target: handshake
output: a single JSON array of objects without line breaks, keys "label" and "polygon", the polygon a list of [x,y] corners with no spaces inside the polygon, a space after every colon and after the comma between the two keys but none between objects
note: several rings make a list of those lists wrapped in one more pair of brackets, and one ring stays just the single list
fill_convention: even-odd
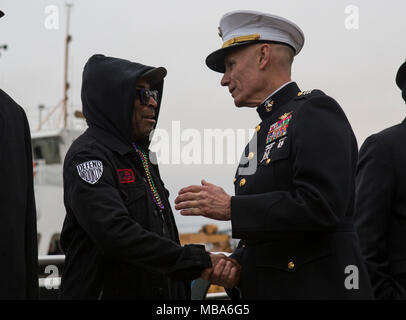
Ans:
[{"label": "handshake", "polygon": [[240,273],[241,267],[239,263],[234,259],[230,258],[223,254],[216,254],[210,253],[211,262],[213,267],[205,269],[202,273],[201,278],[209,281],[213,284],[219,285],[229,289],[234,288],[237,286],[240,280]]}]

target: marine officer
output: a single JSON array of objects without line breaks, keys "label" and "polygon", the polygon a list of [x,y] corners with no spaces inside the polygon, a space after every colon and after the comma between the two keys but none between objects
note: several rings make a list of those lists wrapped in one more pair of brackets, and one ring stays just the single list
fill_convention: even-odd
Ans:
[{"label": "marine officer", "polygon": [[[366,268],[360,252],[359,241],[352,222],[354,208],[357,147],[355,136],[343,110],[335,100],[319,90],[302,91],[291,79],[291,67],[294,57],[303,49],[304,35],[299,27],[287,19],[269,14],[251,11],[235,11],[226,14],[221,18],[219,30],[224,45],[207,57],[206,64],[210,69],[224,74],[220,85],[228,87],[236,106],[255,108],[260,118],[254,137],[245,150],[234,179],[235,196],[230,196],[221,188],[203,180],[201,185],[191,186],[181,189],[175,202],[182,215],[200,215],[215,219],[231,220],[233,237],[241,239],[239,247],[232,256],[242,265],[240,281],[236,280],[237,289],[228,291],[231,297],[250,299],[363,299],[373,297]],[[230,272],[216,268],[211,278],[218,284],[231,277]]]},{"label": "marine officer", "polygon": [[[362,250],[370,276],[376,299],[406,299],[406,202],[405,198],[406,186],[406,166],[406,151],[405,147],[406,135],[406,118],[403,122],[368,137],[360,149],[356,185],[356,210],[355,219]],[[406,102],[406,62],[399,68],[396,78],[396,83],[402,92],[403,98]]]}]

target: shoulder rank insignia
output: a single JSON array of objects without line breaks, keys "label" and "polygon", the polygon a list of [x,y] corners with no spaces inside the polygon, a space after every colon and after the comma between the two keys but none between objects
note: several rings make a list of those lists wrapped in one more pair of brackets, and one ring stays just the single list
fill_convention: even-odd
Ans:
[{"label": "shoulder rank insignia", "polygon": [[287,129],[290,121],[292,117],[292,112],[291,112],[280,117],[279,121],[271,125],[267,135],[266,144],[267,144],[287,134]]},{"label": "shoulder rank insignia", "polygon": [[301,96],[310,94],[313,90],[307,90],[305,91],[300,91],[297,95],[297,96]]}]

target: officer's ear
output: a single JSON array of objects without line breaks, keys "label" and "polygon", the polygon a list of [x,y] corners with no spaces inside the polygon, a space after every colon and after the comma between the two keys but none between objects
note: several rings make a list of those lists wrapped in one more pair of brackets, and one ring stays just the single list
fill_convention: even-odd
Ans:
[{"label": "officer's ear", "polygon": [[271,56],[271,50],[272,50],[270,45],[266,43],[262,44],[261,44],[258,51],[257,62],[259,66],[260,69],[264,69],[268,64],[270,60]]}]

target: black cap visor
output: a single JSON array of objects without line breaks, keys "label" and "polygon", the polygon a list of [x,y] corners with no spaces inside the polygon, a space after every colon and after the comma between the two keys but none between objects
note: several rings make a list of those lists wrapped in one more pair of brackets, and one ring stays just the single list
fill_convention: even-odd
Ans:
[{"label": "black cap visor", "polygon": [[151,86],[153,86],[157,84],[163,80],[167,74],[167,70],[163,67],[156,67],[158,68],[154,68],[144,73],[141,78],[146,80]]},{"label": "black cap visor", "polygon": [[224,73],[225,71],[225,66],[224,61],[226,57],[231,51],[232,50],[242,46],[250,44],[257,43],[256,41],[249,41],[245,42],[237,43],[236,44],[223,48],[221,48],[213,52],[207,56],[206,61],[206,65],[212,70],[220,73]]}]

